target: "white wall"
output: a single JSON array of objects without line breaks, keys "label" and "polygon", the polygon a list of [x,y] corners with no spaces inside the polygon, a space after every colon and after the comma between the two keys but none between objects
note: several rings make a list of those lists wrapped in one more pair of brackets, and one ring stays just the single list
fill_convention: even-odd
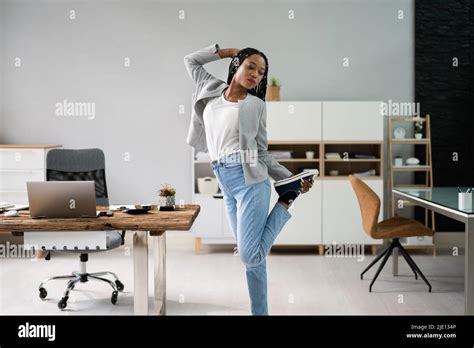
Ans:
[{"label": "white wall", "polygon": [[4,142],[3,141],[3,107],[4,99],[3,95],[4,75],[4,45],[5,41],[4,36],[4,1],[0,0],[0,143]]},{"label": "white wall", "polygon": [[[389,100],[412,101],[414,93],[414,55],[413,0],[268,1],[109,1],[5,0],[4,37],[4,91],[3,100],[4,122],[0,135],[3,142],[22,143],[58,143],[71,148],[101,147],[106,153],[108,184],[112,202],[139,201],[152,201],[161,183],[172,183],[177,189],[177,199],[191,200],[191,149],[185,142],[190,116],[192,85],[183,65],[183,55],[217,41],[222,47],[256,47],[269,57],[270,73],[282,81],[282,100]],[[55,116],[55,104],[65,99],[76,102],[95,102],[96,118]],[[226,81],[229,59],[209,64],[209,71]],[[14,57],[22,58],[22,66],[16,69],[12,64]],[[123,67],[124,57],[131,57],[132,67]],[[404,20],[397,19],[397,10],[404,10]],[[178,114],[179,105],[185,105],[185,115]],[[349,67],[343,67],[343,57],[349,57]],[[185,11],[185,20],[178,19],[180,9]],[[75,11],[76,20],[69,19],[71,9]],[[287,18],[292,9],[295,15],[293,21]],[[131,161],[125,161],[128,153]]]}]

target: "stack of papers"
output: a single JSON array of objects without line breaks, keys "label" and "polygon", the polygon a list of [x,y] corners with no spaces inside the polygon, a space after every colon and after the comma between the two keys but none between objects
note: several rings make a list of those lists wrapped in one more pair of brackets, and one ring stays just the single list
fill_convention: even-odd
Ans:
[{"label": "stack of papers", "polygon": [[0,202],[0,213],[5,211],[16,210],[24,210],[29,208],[29,206],[27,205],[18,205],[12,204],[5,202]]},{"label": "stack of papers", "polygon": [[11,208],[15,205],[7,202],[0,202],[0,209],[4,209]]},{"label": "stack of papers", "polygon": [[267,152],[272,155],[275,159],[291,159],[292,157],[292,151],[280,151],[272,150]]},{"label": "stack of papers", "polygon": [[339,153],[326,153],[325,156],[326,159],[341,159],[341,157]]}]

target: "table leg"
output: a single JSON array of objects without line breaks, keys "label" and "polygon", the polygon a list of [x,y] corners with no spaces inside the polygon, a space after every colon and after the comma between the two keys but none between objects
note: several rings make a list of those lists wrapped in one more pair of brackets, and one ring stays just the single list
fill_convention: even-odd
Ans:
[{"label": "table leg", "polygon": [[398,276],[398,248],[395,247],[392,252],[392,272],[393,276]]},{"label": "table leg", "polygon": [[153,242],[154,256],[154,310],[155,314],[162,315],[166,315],[166,233],[161,234],[163,235],[152,237]]},{"label": "table leg", "polygon": [[469,275],[469,265],[474,265],[474,221],[469,218],[465,224],[465,315],[474,315],[474,277]]},{"label": "table leg", "polygon": [[148,231],[135,231],[133,237],[133,257],[134,279],[134,311],[135,315],[148,315],[148,239]]}]

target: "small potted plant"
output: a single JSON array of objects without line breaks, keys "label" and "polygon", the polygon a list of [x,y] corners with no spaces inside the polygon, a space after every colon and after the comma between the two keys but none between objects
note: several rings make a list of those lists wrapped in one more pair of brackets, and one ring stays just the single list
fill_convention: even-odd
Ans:
[{"label": "small potted plant", "polygon": [[423,135],[423,123],[421,119],[417,119],[416,123],[415,124],[415,138],[418,139],[422,139]]},{"label": "small potted plant", "polygon": [[270,84],[268,85],[267,86],[267,96],[266,100],[269,101],[279,101],[280,99],[280,86],[277,79],[274,77],[273,76],[270,80]]},{"label": "small potted plant", "polygon": [[162,184],[159,192],[158,203],[160,210],[174,210],[175,204],[175,197],[176,191],[173,187],[168,184],[164,184],[163,186]]}]

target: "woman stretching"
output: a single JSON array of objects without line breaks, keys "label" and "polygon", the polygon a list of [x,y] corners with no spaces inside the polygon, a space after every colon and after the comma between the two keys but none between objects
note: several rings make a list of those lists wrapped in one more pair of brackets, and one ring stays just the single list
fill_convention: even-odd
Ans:
[{"label": "woman stretching", "polygon": [[[211,166],[223,195],[227,213],[239,255],[246,268],[247,281],[253,315],[268,315],[266,257],[280,231],[291,217],[288,209],[300,193],[305,193],[312,187],[314,175],[318,175],[318,170],[308,170],[295,175],[279,163],[267,152],[266,111],[265,99],[268,69],[268,58],[261,52],[253,48],[238,49],[234,48],[221,49],[218,44],[213,44],[188,55],[184,58],[185,66],[196,87],[193,97],[193,107],[187,142],[198,151],[209,152],[212,161]],[[204,69],[203,65],[222,58],[232,58],[229,68],[227,83],[214,77]],[[270,175],[275,181],[274,186],[279,196],[278,200],[269,214],[271,188]]]}]

